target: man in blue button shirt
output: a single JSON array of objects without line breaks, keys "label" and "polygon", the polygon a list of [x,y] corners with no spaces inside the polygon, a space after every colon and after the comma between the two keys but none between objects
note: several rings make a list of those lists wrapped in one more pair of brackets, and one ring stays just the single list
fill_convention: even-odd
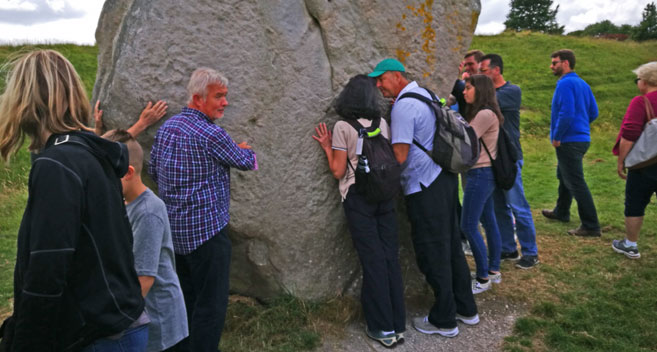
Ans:
[{"label": "man in blue button shirt", "polygon": [[418,265],[434,292],[435,301],[428,315],[413,319],[413,326],[422,333],[453,337],[458,334],[457,320],[472,326],[480,321],[472,292],[469,268],[462,250],[456,209],[458,198],[457,175],[442,169],[423,151],[414,144],[414,139],[428,150],[432,149],[435,130],[435,117],[429,105],[419,100],[411,98],[396,100],[406,92],[414,92],[430,98],[429,94],[414,81],[409,83],[403,64],[394,59],[385,59],[378,64],[369,76],[377,78],[377,86],[385,97],[395,99],[391,112],[391,133],[393,150],[397,159],[402,166],[401,182],[406,201],[408,216],[412,226],[411,233]]},{"label": "man in blue button shirt", "polygon": [[550,137],[552,144],[555,148],[558,163],[557,168],[557,176],[559,180],[558,197],[554,210],[543,210],[542,214],[548,218],[568,223],[570,216],[570,208],[573,197],[577,202],[581,226],[567,232],[571,235],[591,237],[599,237],[601,233],[595,205],[591,194],[584,178],[583,169],[583,158],[590,145],[590,124],[598,117],[598,108],[594,97],[589,85],[574,72],[575,64],[575,54],[571,50],[565,49],[552,53],[550,66],[555,76],[560,77],[557,83],[552,102]]}]

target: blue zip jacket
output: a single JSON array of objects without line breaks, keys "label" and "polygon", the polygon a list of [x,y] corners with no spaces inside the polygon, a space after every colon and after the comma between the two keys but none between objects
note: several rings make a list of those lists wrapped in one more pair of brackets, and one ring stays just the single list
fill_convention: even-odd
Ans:
[{"label": "blue zip jacket", "polygon": [[551,119],[550,140],[563,142],[590,142],[590,125],[598,116],[598,109],[597,104],[589,85],[574,72],[571,72],[562,76],[557,83],[552,102],[551,115]]}]

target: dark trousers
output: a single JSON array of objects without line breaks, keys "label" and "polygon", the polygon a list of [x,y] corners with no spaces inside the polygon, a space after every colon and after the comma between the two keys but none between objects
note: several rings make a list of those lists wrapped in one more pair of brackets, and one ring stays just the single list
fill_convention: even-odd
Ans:
[{"label": "dark trousers", "polygon": [[583,158],[590,145],[590,142],[568,142],[556,147],[556,154],[558,163],[557,168],[557,177],[559,181],[558,196],[557,202],[554,211],[555,215],[566,220],[570,217],[570,208],[573,197],[577,202],[579,215],[583,228],[589,230],[599,230],[600,227],[594,202],[584,177],[583,170]]},{"label": "dark trousers", "polygon": [[398,229],[394,200],[375,203],[368,203],[363,196],[357,194],[352,185],[343,204],[350,232],[362,266],[363,278],[361,294],[361,302],[369,331],[379,330],[401,332],[405,331],[405,311],[403,285],[399,260],[399,252]]},{"label": "dark trousers", "polygon": [[423,186],[421,191],[406,196],[407,211],[412,228],[411,232],[417,261],[419,268],[434,291],[435,301],[429,313],[429,322],[440,328],[452,328],[456,326],[455,313],[467,316],[473,316],[478,313],[471,287],[470,271],[461,247],[460,230],[458,224],[456,208],[458,197],[457,178],[455,174],[443,170],[435,181],[428,187]]},{"label": "dark trousers", "polygon": [[186,255],[176,255],[176,267],[184,297],[188,318],[189,336],[176,345],[176,350],[181,351],[206,352],[217,352],[225,319],[228,302],[229,286],[229,272],[232,246],[225,226],[222,230],[191,253]]}]

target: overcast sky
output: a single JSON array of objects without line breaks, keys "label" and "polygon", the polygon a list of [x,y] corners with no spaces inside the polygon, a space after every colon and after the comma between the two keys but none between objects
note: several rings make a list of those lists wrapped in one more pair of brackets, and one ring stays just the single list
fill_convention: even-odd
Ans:
[{"label": "overcast sky", "polygon": [[[95,30],[99,15],[102,9],[103,0],[0,0],[0,43],[49,42],[64,42],[82,44],[95,44]],[[560,5],[556,21],[565,27],[566,32],[583,29],[586,25],[608,19],[617,25],[626,24],[636,25],[641,21],[643,8],[649,3],[656,0],[554,0],[554,6]],[[497,34],[504,30],[504,22],[509,11],[510,0],[481,0],[482,10],[475,34]]]}]

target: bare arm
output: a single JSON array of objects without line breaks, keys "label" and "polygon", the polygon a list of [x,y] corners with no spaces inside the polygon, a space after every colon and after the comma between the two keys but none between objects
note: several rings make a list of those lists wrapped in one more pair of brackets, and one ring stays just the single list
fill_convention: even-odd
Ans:
[{"label": "bare arm", "polygon": [[634,143],[634,142],[625,139],[621,137],[619,147],[619,151],[617,167],[617,171],[620,178],[625,179],[627,178],[627,174],[624,165],[624,161],[626,157]]},{"label": "bare arm", "polygon": [[140,283],[142,296],[146,298],[146,296],[150,290],[154,282],[155,278],[152,276],[138,276],[138,279]]},{"label": "bare arm", "polygon": [[101,136],[103,133],[103,126],[102,117],[103,111],[99,109],[100,103],[99,99],[95,104],[94,109],[94,119],[95,123],[94,127],[94,131],[96,135]]},{"label": "bare arm", "polygon": [[313,137],[320,145],[326,154],[330,170],[336,179],[340,179],[345,176],[347,165],[347,152],[342,150],[336,150],[332,149],[332,132],[327,128],[325,123],[320,123],[315,129],[317,136],[313,135]]},{"label": "bare arm", "polygon": [[126,131],[134,137],[136,137],[145,130],[145,129],[154,124],[162,118],[165,114],[168,107],[165,101],[160,100],[154,104],[151,102],[149,102],[140,115],[138,121]]},{"label": "bare arm", "polygon": [[407,159],[410,148],[410,144],[398,143],[392,145],[394,154],[395,154],[395,157],[400,164],[403,164]]}]

